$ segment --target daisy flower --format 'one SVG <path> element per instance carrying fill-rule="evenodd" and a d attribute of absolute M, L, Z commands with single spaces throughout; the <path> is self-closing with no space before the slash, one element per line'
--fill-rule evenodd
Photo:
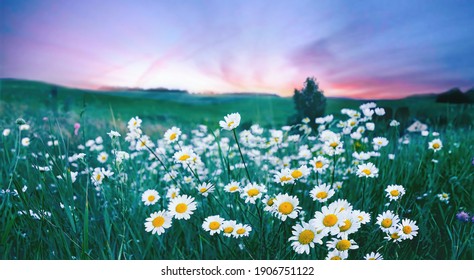
<path fill-rule="evenodd" d="M 11 130 L 7 128 L 3 130 L 2 135 L 6 137 L 9 135 L 10 135 Z"/>
<path fill-rule="evenodd" d="M 30 138 L 26 137 L 25 137 L 21 139 L 21 142 L 22 146 L 26 147 L 30 145 Z"/>
<path fill-rule="evenodd" d="M 137 116 L 130 119 L 127 126 L 130 131 L 133 131 L 141 127 L 142 120 Z"/>
<path fill-rule="evenodd" d="M 168 206 L 168 211 L 172 214 L 175 219 L 183 219 L 187 220 L 190 219 L 190 215 L 192 215 L 194 210 L 196 210 L 197 206 L 196 202 L 194 202 L 194 198 L 186 195 L 181 195 L 171 200 Z"/>
<path fill-rule="evenodd" d="M 325 202 L 332 197 L 335 193 L 335 191 L 327 184 L 322 184 L 317 186 L 316 186 L 310 191 L 310 195 L 313 199 L 314 201 Z"/>
<path fill-rule="evenodd" d="M 101 163 L 105 163 L 108 159 L 108 154 L 106 152 L 102 152 L 98 155 L 97 160 Z"/>
<path fill-rule="evenodd" d="M 329 251 L 327 256 L 326 259 L 327 260 L 344 260 L 348 258 L 348 253 L 349 252 L 345 251 L 331 250 L 333 251 Z"/>
<path fill-rule="evenodd" d="M 252 231 L 252 229 L 249 225 L 245 225 L 238 223 L 235 227 L 235 229 L 233 233 L 233 236 L 236 238 L 249 236 L 250 231 Z"/>
<path fill-rule="evenodd" d="M 290 171 L 292 172 L 290 173 L 293 178 L 293 179 L 297 180 L 301 178 L 306 177 L 310 172 L 309 168 L 305 165 L 303 165 L 298 168 Z"/>
<path fill-rule="evenodd" d="M 383 108 L 375 108 L 375 114 L 379 116 L 381 116 L 385 115 L 385 109 Z"/>
<path fill-rule="evenodd" d="M 332 187 L 333 187 L 334 190 L 338 190 L 342 189 L 343 185 L 343 182 L 341 181 L 336 181 L 338 182 L 334 182 Z"/>
<path fill-rule="evenodd" d="M 383 256 L 379 253 L 377 252 L 372 252 L 368 254 L 363 258 L 366 260 L 383 260 Z"/>
<path fill-rule="evenodd" d="M 273 213 L 277 216 L 283 221 L 285 221 L 288 217 L 292 219 L 294 219 L 298 216 L 298 212 L 302 209 L 298 206 L 299 202 L 298 198 L 295 196 L 290 196 L 287 194 L 278 194 L 274 200 L 273 202 L 274 204 L 274 211 Z"/>
<path fill-rule="evenodd" d="M 209 183 L 202 183 L 197 186 L 198 191 L 205 197 L 207 197 L 210 192 L 211 194 L 214 190 L 214 185 L 213 185 Z"/>
<path fill-rule="evenodd" d="M 290 184 L 294 182 L 294 178 L 291 175 L 291 170 L 287 168 L 285 168 L 275 174 L 274 177 L 274 182 L 276 183 L 280 183 L 282 186 L 286 184 Z"/>
<path fill-rule="evenodd" d="M 394 200 L 398 200 L 400 198 L 405 194 L 405 190 L 403 186 L 399 185 L 390 185 L 384 190 L 388 193 L 386 195 L 390 200 L 390 201 Z"/>
<path fill-rule="evenodd" d="M 119 132 L 112 130 L 111 131 L 107 133 L 111 139 L 113 139 L 121 136 Z"/>
<path fill-rule="evenodd" d="M 389 142 L 388 141 L 385 137 L 375 137 L 372 142 L 374 146 L 375 149 L 378 149 L 382 147 L 387 146 Z"/>
<path fill-rule="evenodd" d="M 168 144 L 173 143 L 179 140 L 179 137 L 182 133 L 180 129 L 176 127 L 173 126 L 173 127 L 169 129 L 165 132 L 164 137 Z"/>
<path fill-rule="evenodd" d="M 166 197 L 172 199 L 176 198 L 179 195 L 180 189 L 175 187 L 176 186 L 173 186 L 168 189 Z"/>
<path fill-rule="evenodd" d="M 330 249 L 334 249 L 338 251 L 342 252 L 350 250 L 358 249 L 359 247 L 353 239 L 347 239 L 347 237 L 342 237 L 341 239 L 335 238 L 331 239 L 333 240 L 327 242 L 327 247 Z"/>
<path fill-rule="evenodd" d="M 231 237 L 232 236 L 237 225 L 236 221 L 234 220 L 231 220 L 227 221 L 223 221 L 222 224 L 223 235 L 227 237 Z"/>
<path fill-rule="evenodd" d="M 150 190 L 146 190 L 142 195 L 142 201 L 144 202 L 145 206 L 154 205 L 160 198 L 157 191 L 156 190 L 148 189 Z"/>
<path fill-rule="evenodd" d="M 288 241 L 293 241 L 291 245 L 294 251 L 299 254 L 303 254 L 304 253 L 309 254 L 310 248 L 314 248 L 315 243 L 322 244 L 321 235 L 318 234 L 315 227 L 309 223 L 303 222 L 300 224 L 298 224 L 292 227 L 293 231 L 292 232 L 293 236 L 288 239 Z"/>
<path fill-rule="evenodd" d="M 210 233 L 210 235 L 214 235 L 215 233 L 219 233 L 223 230 L 223 226 L 224 219 L 219 216 L 220 215 L 216 215 L 214 216 L 210 216 L 205 219 L 202 225 L 202 227 L 205 231 L 209 231 Z"/>
<path fill-rule="evenodd" d="M 310 162 L 310 164 L 315 172 L 320 173 L 318 174 L 323 174 L 329 166 L 329 160 L 322 156 L 317 156 L 319 157 L 314 157 Z"/>
<path fill-rule="evenodd" d="M 389 126 L 394 127 L 398 126 L 401 124 L 396 120 L 391 120 L 390 124 L 389 125 Z"/>
<path fill-rule="evenodd" d="M 389 241 L 393 241 L 394 243 L 399 242 L 400 242 L 403 240 L 400 236 L 400 231 L 397 224 L 397 226 L 391 228 L 386 232 L 387 236 L 383 238 Z"/>
<path fill-rule="evenodd" d="M 173 156 L 176 162 L 181 163 L 184 165 L 187 163 L 191 163 L 193 158 L 196 156 L 192 149 L 188 147 L 183 147 L 180 151 L 176 152 Z"/>
<path fill-rule="evenodd" d="M 141 150 L 145 150 L 148 148 L 153 148 L 155 145 L 149 138 L 148 136 L 144 135 L 140 137 L 141 138 L 137 140 L 135 149 L 139 151 Z"/>
<path fill-rule="evenodd" d="M 400 220 L 398 215 L 394 214 L 391 210 L 388 210 L 383 213 L 378 215 L 376 224 L 378 224 L 383 232 L 388 232 L 389 229 L 396 226 Z"/>
<path fill-rule="evenodd" d="M 263 202 L 265 206 L 264 211 L 270 212 L 274 212 L 275 208 L 275 197 L 270 197 L 269 195 L 265 195 L 264 199 L 262 199 L 262 204 Z"/>
<path fill-rule="evenodd" d="M 155 212 L 151 214 L 149 218 L 147 218 L 145 224 L 144 222 L 146 232 L 152 232 L 152 234 L 156 234 L 160 235 L 165 232 L 165 229 L 170 228 L 172 223 L 172 218 L 168 212 L 164 211 L 158 211 L 160 212 Z"/>
<path fill-rule="evenodd" d="M 262 197 L 263 193 L 264 193 L 268 192 L 264 184 L 248 183 L 242 190 L 241 195 L 240 193 L 241 198 L 244 198 L 246 203 L 256 204 L 255 203 L 256 199 L 258 199 Z"/>
<path fill-rule="evenodd" d="M 428 143 L 429 150 L 430 149 L 431 149 L 435 152 L 439 151 L 443 146 L 441 140 L 439 139 L 434 139 L 434 140 Z"/>
<path fill-rule="evenodd" d="M 358 165 L 357 176 L 360 177 L 368 177 L 372 178 L 374 177 L 378 177 L 378 169 L 373 163 L 369 162 L 369 163 Z"/>
<path fill-rule="evenodd" d="M 333 236 L 337 234 L 341 231 L 339 227 L 344 225 L 345 216 L 345 212 L 340 211 L 334 203 L 328 206 L 330 207 L 324 206 L 322 207 L 321 211 L 317 211 L 315 214 L 314 225 L 318 231 L 322 231 L 323 235 L 328 235 L 326 234 L 330 232 Z"/>
<path fill-rule="evenodd" d="M 409 219 L 403 219 L 400 225 L 398 225 L 399 234 L 401 239 L 405 240 L 406 239 L 413 239 L 413 237 L 417 236 L 418 227 L 416 224 L 416 222 Z"/>
<path fill-rule="evenodd" d="M 345 199 L 339 199 L 333 202 L 328 206 L 330 206 L 334 205 L 334 208 L 335 206 L 337 212 L 348 212 L 346 213 L 352 212 L 352 208 L 353 208 L 351 204 Z"/>
<path fill-rule="evenodd" d="M 450 198 L 448 193 L 444 193 L 444 192 L 442 193 L 437 195 L 440 201 L 444 202 L 449 203 L 449 198 Z"/>
<path fill-rule="evenodd" d="M 352 214 L 357 217 L 358 222 L 362 224 L 366 224 L 366 223 L 370 222 L 371 219 L 370 214 L 363 211 L 358 210 L 354 210 L 353 212 L 352 210 Z"/>
<path fill-rule="evenodd" d="M 98 186 L 98 185 L 102 184 L 102 182 L 105 177 L 105 176 L 101 170 L 100 168 L 95 168 L 91 179 L 94 184 L 94 185 Z"/>
<path fill-rule="evenodd" d="M 224 190 L 227 192 L 232 193 L 241 191 L 240 190 L 240 183 L 235 181 L 231 181 L 230 183 L 224 186 Z"/>
<path fill-rule="evenodd" d="M 361 226 L 361 224 L 358 220 L 357 216 L 356 216 L 352 213 L 348 213 L 343 221 L 345 221 L 343 225 L 339 227 L 340 231 L 337 235 L 339 237 L 346 235 L 346 236 L 353 233 L 357 232 Z"/>
<path fill-rule="evenodd" d="M 240 123 L 241 119 L 241 117 L 239 113 L 231 113 L 233 114 L 228 114 L 228 115 L 224 117 L 224 121 L 219 121 L 219 125 L 220 125 L 222 129 L 227 130 L 232 130 L 238 127 Z"/>

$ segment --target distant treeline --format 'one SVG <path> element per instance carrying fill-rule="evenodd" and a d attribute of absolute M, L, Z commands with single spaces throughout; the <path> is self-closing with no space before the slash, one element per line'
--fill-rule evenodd
<path fill-rule="evenodd" d="M 474 103 L 474 88 L 471 89 L 463 93 L 459 88 L 454 88 L 438 95 L 436 99 L 436 102 L 441 103 L 452 103 L 463 104 Z"/>
<path fill-rule="evenodd" d="M 188 94 L 190 93 L 186 90 L 178 89 L 171 89 L 162 87 L 145 89 L 144 88 L 134 87 L 101 87 L 100 90 L 111 91 L 134 91 L 153 92 L 170 92 L 184 94 Z"/>

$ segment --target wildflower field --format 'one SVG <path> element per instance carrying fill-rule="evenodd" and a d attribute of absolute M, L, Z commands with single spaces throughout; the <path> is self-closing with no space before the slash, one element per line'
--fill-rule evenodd
<path fill-rule="evenodd" d="M 425 259 L 473 259 L 474 112 L 473 108 L 443 104 L 443 112 L 429 112 L 435 117 L 428 127 L 419 126 L 409 133 L 402 121 L 388 115 L 383 106 L 373 102 L 359 102 L 357 106 L 334 108 L 325 116 L 314 120 L 304 119 L 295 125 L 255 123 L 255 114 L 228 110 L 224 105 L 217 110 L 227 112 L 203 123 L 193 121 L 172 124 L 141 118 L 140 114 L 153 108 L 138 108 L 131 119 L 117 119 L 113 106 L 103 105 L 110 113 L 99 118 L 90 107 L 77 114 L 63 116 L 34 111 L 34 103 L 23 110 L 7 110 L 11 104 L 2 104 L 0 151 L 0 259 L 338 259 Z M 436 123 L 437 115 L 445 112 L 446 123 Z M 191 107 L 183 107 L 182 118 L 186 119 L 186 108 L 193 114 Z M 463 125 L 452 125 L 461 114 Z M 310 129 L 309 123 L 318 123 L 317 130 Z M 276 116 L 279 108 L 272 108 Z"/>

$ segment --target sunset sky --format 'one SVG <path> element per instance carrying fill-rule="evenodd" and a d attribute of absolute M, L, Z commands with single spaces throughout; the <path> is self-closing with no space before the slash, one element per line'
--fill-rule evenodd
<path fill-rule="evenodd" d="M 306 77 L 315 76 L 327 96 L 342 96 L 360 98 L 397 98 L 416 93 L 441 92 L 456 86 L 464 90 L 474 86 L 474 1 L 232 1 L 170 1 L 142 0 L 52 1 L 0 0 L 0 78 L 18 78 L 44 81 L 68 86 L 95 89 L 103 86 L 150 87 L 163 87 L 184 89 L 194 92 L 263 92 L 289 96 L 295 87 L 300 89 Z"/>

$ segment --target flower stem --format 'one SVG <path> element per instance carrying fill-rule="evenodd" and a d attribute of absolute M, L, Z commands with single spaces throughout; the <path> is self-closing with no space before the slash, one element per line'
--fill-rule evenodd
<path fill-rule="evenodd" d="M 247 177 L 250 182 L 252 182 L 249 172 L 247 168 L 247 166 L 245 162 L 245 160 L 243 156 L 239 142 L 236 134 L 235 129 L 233 129 L 233 134 L 236 141 L 241 158 L 244 165 Z"/>

